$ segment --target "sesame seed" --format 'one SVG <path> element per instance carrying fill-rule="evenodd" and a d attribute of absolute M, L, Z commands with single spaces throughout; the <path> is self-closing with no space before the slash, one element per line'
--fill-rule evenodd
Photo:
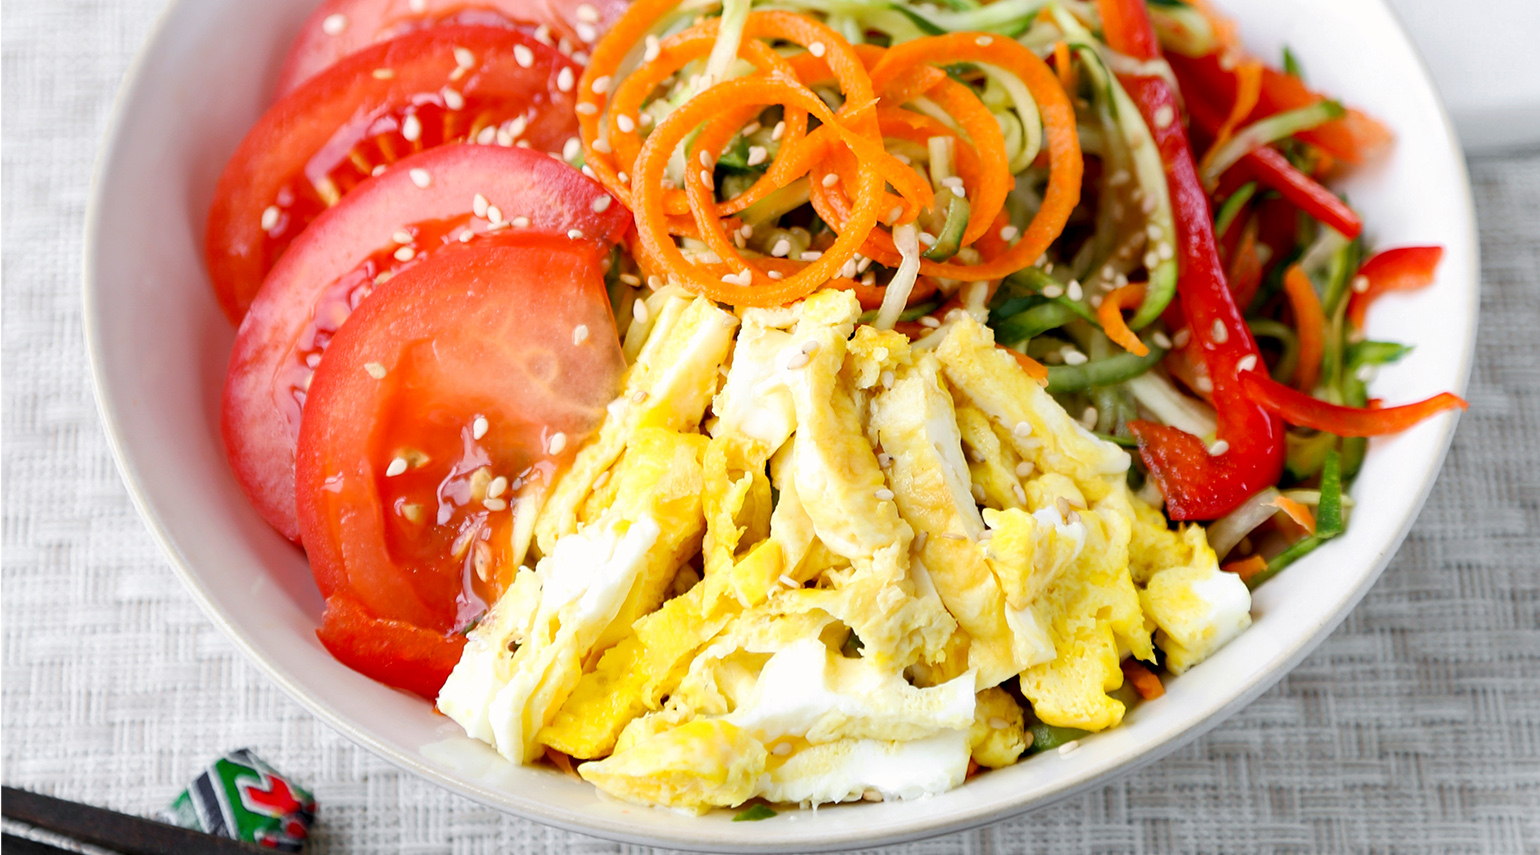
<path fill-rule="evenodd" d="M 877 460 L 879 467 L 884 469 L 889 468 L 892 464 L 893 459 L 891 455 L 884 452 L 877 454 Z"/>
<path fill-rule="evenodd" d="M 1162 349 L 1168 350 L 1172 348 L 1173 344 L 1172 340 L 1163 332 L 1157 330 L 1151 337 L 1153 342 Z"/>
<path fill-rule="evenodd" d="M 472 51 L 464 47 L 457 46 L 453 48 L 453 53 L 458 67 L 465 68 L 473 67 L 476 63 L 476 56 Z"/>
<path fill-rule="evenodd" d="M 386 472 L 386 477 L 395 477 L 405 472 L 408 466 L 407 461 L 401 457 L 394 457 L 388 465 Z"/>
<path fill-rule="evenodd" d="M 514 48 L 514 56 L 517 63 L 520 67 L 528 68 L 532 67 L 534 60 L 534 55 L 530 48 L 524 45 L 516 45 Z"/>
<path fill-rule="evenodd" d="M 265 231 L 272 231 L 279 221 L 281 214 L 281 210 L 275 205 L 269 205 L 263 212 L 261 216 L 261 228 Z"/>
<path fill-rule="evenodd" d="M 928 532 L 922 531 L 915 536 L 913 541 L 912 548 L 917 551 L 923 551 L 928 541 Z"/>
<path fill-rule="evenodd" d="M 483 194 L 477 193 L 473 197 L 472 208 L 476 217 L 486 218 L 489 208 L 489 201 Z"/>
<path fill-rule="evenodd" d="M 1011 725 L 1006 719 L 998 717 L 991 717 L 988 721 L 989 727 L 994 730 L 1002 730 L 1007 728 Z"/>
<path fill-rule="evenodd" d="M 714 189 L 714 184 L 710 171 L 702 169 L 699 173 L 699 179 L 701 184 L 707 189 Z"/>
<path fill-rule="evenodd" d="M 1056 299 L 1064 295 L 1064 287 L 1055 284 L 1044 287 L 1042 291 L 1043 296 L 1052 299 Z"/>
<path fill-rule="evenodd" d="M 808 354 L 798 351 L 787 360 L 786 365 L 786 370 L 796 370 L 805 367 L 810 361 Z"/>
<path fill-rule="evenodd" d="M 895 498 L 895 494 L 891 489 L 885 488 L 880 488 L 873 493 L 874 497 L 880 501 L 890 501 Z"/>
<path fill-rule="evenodd" d="M 1079 749 L 1080 745 L 1079 740 L 1074 740 L 1065 743 L 1058 748 L 1058 753 L 1062 756 L 1068 756 L 1074 753 Z"/>
<path fill-rule="evenodd" d="M 377 164 L 372 169 L 370 175 L 376 177 L 382 174 L 386 171 L 386 165 L 382 164 Z"/>
<path fill-rule="evenodd" d="M 1158 258 L 1162 261 L 1171 260 L 1174 256 L 1174 250 L 1172 244 L 1163 242 L 1157 245 L 1156 252 Z"/>
<path fill-rule="evenodd" d="M 559 91 L 564 92 L 571 91 L 575 83 L 575 77 L 571 67 L 563 67 L 558 74 L 557 79 L 557 87 Z"/>
<path fill-rule="evenodd" d="M 807 250 L 809 251 L 804 251 L 799 254 L 799 259 L 803 261 L 818 261 L 822 256 L 822 252 L 815 250 Z"/>
<path fill-rule="evenodd" d="M 648 35 L 645 40 L 644 60 L 650 62 L 657 59 L 660 54 L 660 43 L 655 35 Z"/>
<path fill-rule="evenodd" d="M 474 237 L 474 233 L 469 228 L 461 231 L 458 237 L 459 241 L 463 243 L 469 243 Z"/>
<path fill-rule="evenodd" d="M 377 380 L 382 379 L 386 376 L 387 372 L 386 368 L 382 364 L 375 362 L 369 362 L 364 365 L 365 371 L 373 378 Z"/>
<path fill-rule="evenodd" d="M 828 173 L 821 181 L 822 186 L 826 188 L 830 188 L 836 185 L 839 181 L 839 175 L 832 173 Z"/>
<path fill-rule="evenodd" d="M 419 188 L 426 188 L 430 186 L 432 180 L 430 174 L 427 170 L 420 168 L 414 168 L 409 171 L 409 177 L 413 184 Z"/>
<path fill-rule="evenodd" d="M 748 166 L 756 166 L 766 161 L 768 157 L 768 152 L 766 148 L 761 146 L 751 146 L 748 155 L 746 162 Z"/>
<path fill-rule="evenodd" d="M 533 33 L 534 38 L 541 43 L 548 46 L 554 46 L 551 37 L 549 24 L 542 24 L 537 27 Z"/>
<path fill-rule="evenodd" d="M 1080 420 L 1083 426 L 1089 428 L 1095 425 L 1098 420 L 1099 412 L 1095 406 L 1088 406 L 1084 411 Z"/>
<path fill-rule="evenodd" d="M 746 287 L 752 283 L 752 272 L 747 267 L 735 274 L 723 274 L 721 278 L 724 283 L 730 284 L 742 287 Z"/>
<path fill-rule="evenodd" d="M 592 212 L 601 213 L 607 210 L 613 202 L 613 197 L 608 194 L 604 194 L 595 198 L 591 205 Z"/>
<path fill-rule="evenodd" d="M 1071 300 L 1080 301 L 1083 297 L 1083 289 L 1081 283 L 1077 280 L 1071 280 L 1066 287 L 1066 294 Z"/>
<path fill-rule="evenodd" d="M 402 262 L 406 262 L 412 260 L 415 256 L 415 251 L 410 247 L 404 246 L 398 248 L 393 254 L 395 259 Z"/>
<path fill-rule="evenodd" d="M 642 300 L 638 299 L 633 302 L 632 307 L 632 314 L 634 322 L 641 324 L 647 323 L 649 316 L 649 312 L 646 303 Z"/>
<path fill-rule="evenodd" d="M 771 750 L 772 753 L 777 756 L 788 756 L 792 751 L 792 744 L 785 742 L 776 743 Z"/>
<path fill-rule="evenodd" d="M 636 123 L 629 115 L 621 114 L 616 117 L 616 124 L 619 130 L 625 133 L 632 133 L 636 128 Z"/>
<path fill-rule="evenodd" d="M 1014 496 L 1019 504 L 1025 505 L 1027 500 L 1024 488 L 1019 484 L 1013 484 L 1012 488 Z"/>
<path fill-rule="evenodd" d="M 1217 319 L 1213 323 L 1211 333 L 1212 338 L 1216 344 L 1223 344 L 1227 342 L 1229 337 L 1228 330 L 1221 320 Z"/>
<path fill-rule="evenodd" d="M 626 172 L 622 171 L 617 174 L 617 179 L 621 184 L 625 185 L 629 185 L 629 176 Z"/>
<path fill-rule="evenodd" d="M 934 245 L 936 242 L 936 237 L 927 232 L 921 231 L 918 235 L 918 241 L 923 245 L 928 247 Z"/>
<path fill-rule="evenodd" d="M 514 217 L 510 224 L 516 228 L 527 228 L 530 224 L 530 219 L 524 216 Z"/>
<path fill-rule="evenodd" d="M 983 486 L 978 483 L 972 483 L 970 489 L 970 491 L 975 500 L 980 503 L 984 502 L 986 498 L 986 494 Z"/>
<path fill-rule="evenodd" d="M 500 208 L 495 205 L 490 205 L 486 208 L 485 217 L 493 224 L 503 222 L 504 216 Z"/>
<path fill-rule="evenodd" d="M 1068 499 L 1064 496 L 1058 496 L 1055 501 L 1057 511 L 1061 517 L 1068 517 L 1072 510 Z"/>
<path fill-rule="evenodd" d="M 825 45 L 821 42 L 815 41 L 808 45 L 808 52 L 817 57 L 822 57 L 825 55 L 826 49 Z"/>
<path fill-rule="evenodd" d="M 499 512 L 507 509 L 508 505 L 507 501 L 499 498 L 488 497 L 481 502 L 488 511 Z"/>
<path fill-rule="evenodd" d="M 564 450 L 567 444 L 567 438 L 565 434 L 561 432 L 556 432 L 549 438 L 548 450 L 550 454 L 559 454 Z"/>
<path fill-rule="evenodd" d="M 770 270 L 767 274 L 768 277 L 773 280 L 779 280 L 783 278 L 783 274 L 779 271 L 775 270 Z"/>
<path fill-rule="evenodd" d="M 346 15 L 338 13 L 327 16 L 323 21 L 321 25 L 322 29 L 325 34 L 334 36 L 340 34 L 347 28 L 349 21 Z"/>
<path fill-rule="evenodd" d="M 880 376 L 880 381 L 884 387 L 891 388 L 894 384 L 896 378 L 894 372 L 891 370 L 884 370 Z"/>
<path fill-rule="evenodd" d="M 598 112 L 598 106 L 590 102 L 581 102 L 574 108 L 577 113 L 581 115 L 596 115 Z M 595 148 L 598 148 L 599 140 L 595 140 Z"/>
<path fill-rule="evenodd" d="M 413 241 L 413 236 L 408 232 L 403 230 L 399 230 L 392 234 L 392 240 L 398 244 L 411 244 Z"/>
<path fill-rule="evenodd" d="M 567 235 L 569 239 L 578 240 L 584 239 L 585 235 L 581 229 L 573 228 L 568 230 Z"/>
<path fill-rule="evenodd" d="M 968 539 L 965 535 L 958 533 L 950 532 L 946 532 L 939 535 L 944 539 L 959 541 L 963 541 Z"/>
<path fill-rule="evenodd" d="M 612 79 L 606 74 L 592 80 L 590 87 L 595 94 L 605 94 L 608 90 Z"/>
<path fill-rule="evenodd" d="M 932 329 L 938 329 L 941 325 L 940 319 L 928 315 L 920 317 L 919 322 L 922 326 Z"/>
<path fill-rule="evenodd" d="M 1229 449 L 1229 445 L 1227 441 L 1221 439 L 1214 442 L 1208 449 L 1210 455 L 1215 456 L 1219 456 L 1225 454 Z"/>
<path fill-rule="evenodd" d="M 577 6 L 575 10 L 575 14 L 578 20 L 589 23 L 598 23 L 600 19 L 599 11 L 592 5 L 588 3 L 584 3 Z"/>
<path fill-rule="evenodd" d="M 779 141 L 783 136 L 785 129 L 785 121 L 779 121 L 773 128 L 771 136 L 772 141 Z"/>
<path fill-rule="evenodd" d="M 449 110 L 456 111 L 463 109 L 465 105 L 464 97 L 456 90 L 452 88 L 446 87 L 440 92 L 445 104 Z"/>
<path fill-rule="evenodd" d="M 421 122 L 415 113 L 406 117 L 402 123 L 401 132 L 403 138 L 410 142 L 415 142 L 420 138 L 422 129 Z"/>
<path fill-rule="evenodd" d="M 1259 357 L 1255 354 L 1247 354 L 1237 362 L 1236 367 L 1237 372 L 1251 371 L 1256 367 Z"/>
<path fill-rule="evenodd" d="M 1021 461 L 1016 466 L 1014 471 L 1017 478 L 1025 478 L 1031 475 L 1035 467 L 1030 461 Z"/>
<path fill-rule="evenodd" d="M 571 137 L 563 144 L 562 158 L 569 161 L 573 160 L 580 156 L 582 148 L 581 140 L 577 137 Z"/>
<path fill-rule="evenodd" d="M 1002 241 L 1010 242 L 1016 238 L 1020 231 L 1014 225 L 1008 225 L 1001 228 L 999 232 L 999 236 Z"/>
<path fill-rule="evenodd" d="M 1076 366 L 1085 364 L 1088 360 L 1088 356 L 1073 348 L 1067 347 L 1061 352 L 1066 365 Z"/>
<path fill-rule="evenodd" d="M 1164 129 L 1170 126 L 1173 122 L 1175 117 L 1174 111 L 1170 105 L 1162 105 L 1155 110 L 1154 117 L 1155 126 L 1159 129 Z"/>
<path fill-rule="evenodd" d="M 779 582 L 789 588 L 799 588 L 800 584 L 792 577 L 784 573 L 779 575 L 778 580 Z"/>
<path fill-rule="evenodd" d="M 638 389 L 629 396 L 629 398 L 633 403 L 640 404 L 645 402 L 649 397 L 649 393 L 645 390 Z"/>
<path fill-rule="evenodd" d="M 975 41 L 978 46 L 988 46 L 992 43 L 993 39 L 988 36 L 978 36 Z"/>
<path fill-rule="evenodd" d="M 1366 293 L 1369 289 L 1371 283 L 1367 276 L 1362 275 L 1358 275 L 1353 278 L 1351 285 L 1351 290 L 1356 293 Z"/>
<path fill-rule="evenodd" d="M 586 324 L 580 324 L 574 327 L 572 337 L 572 341 L 575 346 L 580 345 L 589 338 L 589 330 Z"/>
<path fill-rule="evenodd" d="M 580 39 L 586 43 L 591 43 L 597 40 L 598 36 L 598 30 L 591 24 L 584 22 L 577 22 L 574 27 Z M 580 52 L 574 51 L 571 55 L 576 62 Z M 586 54 L 584 58 L 586 61 Z"/>
<path fill-rule="evenodd" d="M 1191 339 L 1191 329 L 1188 327 L 1183 327 L 1176 332 L 1171 338 L 1173 345 L 1178 348 L 1185 348 Z"/>
<path fill-rule="evenodd" d="M 371 75 L 374 79 L 383 80 L 393 79 L 395 75 L 394 70 L 387 68 L 376 68 L 371 71 Z"/>

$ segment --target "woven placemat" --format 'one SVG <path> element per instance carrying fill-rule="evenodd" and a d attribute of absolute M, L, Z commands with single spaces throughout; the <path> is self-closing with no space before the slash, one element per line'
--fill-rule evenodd
<path fill-rule="evenodd" d="M 245 744 L 314 789 L 321 804 L 315 851 L 323 853 L 604 853 L 636 850 L 500 815 L 401 773 L 320 724 L 246 663 L 182 590 L 136 516 L 114 469 L 92 400 L 81 327 L 80 243 L 90 170 L 114 91 L 161 5 L 160 0 L 6 0 L 3 36 L 3 552 L 3 776 L 5 783 L 147 815 L 159 809 L 215 755 Z M 992 828 L 887 850 L 905 855 L 1001 852 L 1448 853 L 1540 853 L 1540 421 L 1540 156 L 1472 162 L 1484 267 L 1480 350 L 1469 402 L 1445 469 L 1414 531 L 1380 582 L 1337 632 L 1277 687 L 1195 744 L 1109 787 Z"/>

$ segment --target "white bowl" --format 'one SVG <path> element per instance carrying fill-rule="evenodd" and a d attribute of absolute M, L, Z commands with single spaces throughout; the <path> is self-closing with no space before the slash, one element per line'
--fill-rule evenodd
<path fill-rule="evenodd" d="M 1194 739 L 1267 689 L 1332 630 L 1374 582 L 1414 521 L 1450 442 L 1455 417 L 1444 415 L 1399 436 L 1375 442 L 1352 493 L 1359 504 L 1347 532 L 1257 592 L 1253 627 L 1197 669 L 1169 682 L 1166 696 L 1133 709 L 1122 726 L 1087 739 L 1072 756 L 1050 753 L 977 778 L 951 793 L 916 802 L 838 806 L 734 824 L 728 812 L 697 818 L 623 804 L 547 769 L 513 767 L 417 699 L 372 682 L 332 660 L 313 635 L 323 607 L 303 555 L 267 527 L 246 502 L 224 460 L 217 428 L 218 403 L 233 332 L 216 305 L 201 262 L 201 237 L 212 190 L 226 158 L 263 109 L 286 44 L 316 0 L 180 0 L 172 4 L 128 75 L 98 167 L 86 239 L 85 318 L 100 410 L 122 475 L 143 517 L 193 596 L 248 657 L 299 702 L 353 740 L 403 768 L 486 805 L 563 828 L 634 843 L 730 851 L 816 851 L 888 843 L 983 825 L 1105 783 Z M 1428 77 L 1392 15 L 1376 0 L 1224 0 L 1256 55 L 1275 59 L 1285 43 L 1301 58 L 1311 82 L 1388 122 L 1399 138 L 1390 158 L 1358 171 L 1344 186 L 1365 216 L 1372 245 L 1435 243 L 1447 249 L 1436 284 L 1423 292 L 1383 299 L 1372 315 L 1371 334 L 1417 345 L 1410 357 L 1380 373 L 1372 393 L 1395 403 L 1464 387 L 1471 362 L 1477 309 L 1477 243 L 1468 183 L 1460 150 Z"/>

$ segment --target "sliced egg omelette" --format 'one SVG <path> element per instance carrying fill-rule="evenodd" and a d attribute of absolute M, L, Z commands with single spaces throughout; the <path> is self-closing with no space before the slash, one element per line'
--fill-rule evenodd
<path fill-rule="evenodd" d="M 824 290 L 793 306 L 728 313 L 707 300 L 665 288 L 648 298 L 647 325 L 628 332 L 629 374 L 598 433 L 540 500 L 519 506 L 532 560 L 474 630 L 437 703 L 440 710 L 514 763 L 529 763 L 551 749 L 576 759 L 578 773 L 614 798 L 696 812 L 754 799 L 808 805 L 851 800 L 916 798 L 957 787 L 973 768 L 1010 766 L 1030 746 L 1027 718 L 1097 732 L 1122 721 L 1122 659 L 1132 656 L 1181 674 L 1249 625 L 1250 596 L 1238 577 L 1221 572 L 1199 526 L 1172 531 L 1161 513 L 1129 491 L 1129 454 L 1083 429 L 993 341 L 991 330 L 961 311 L 918 346 L 899 333 L 858 325 L 859 305 L 849 292 Z"/>

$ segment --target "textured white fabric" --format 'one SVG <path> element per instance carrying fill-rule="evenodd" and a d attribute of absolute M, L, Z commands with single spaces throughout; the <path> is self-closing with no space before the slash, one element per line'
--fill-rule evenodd
<path fill-rule="evenodd" d="M 113 93 L 162 0 L 6 0 L 3 47 L 3 781 L 144 815 L 158 811 L 211 757 L 245 744 L 314 789 L 321 804 L 315 851 L 326 853 L 606 853 L 635 850 L 500 815 L 402 774 L 314 720 L 243 660 L 180 587 L 133 511 L 111 461 L 92 402 L 80 318 L 80 240 L 89 174 Z M 989 829 L 888 850 L 908 855 L 1014 852 L 1514 853 L 1540 850 L 1540 348 L 1540 156 L 1473 162 L 1485 275 L 1479 360 L 1454 449 L 1420 522 L 1382 580 L 1341 629 L 1276 688 L 1197 743 L 1102 790 Z"/>

